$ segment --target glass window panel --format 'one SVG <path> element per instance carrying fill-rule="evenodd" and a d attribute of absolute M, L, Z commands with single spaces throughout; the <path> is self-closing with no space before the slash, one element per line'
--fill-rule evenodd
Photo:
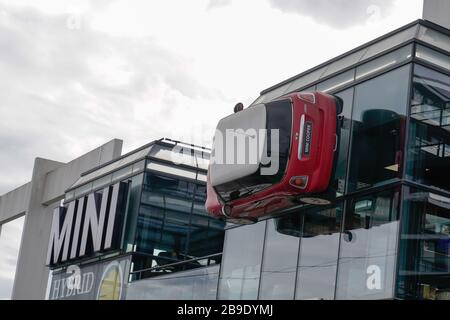
<path fill-rule="evenodd" d="M 425 60 L 439 66 L 447 69 L 450 70 L 450 56 L 441 53 L 426 47 L 417 44 L 416 49 L 416 57 L 421 58 L 419 59 Z"/>
<path fill-rule="evenodd" d="M 181 274 L 171 274 L 164 273 L 156 279 L 147 279 L 140 281 L 130 283 L 127 287 L 127 292 L 126 297 L 130 300 L 215 300 L 216 298 L 218 277 L 219 273 L 219 266 L 211 266 L 211 267 L 186 271 Z"/>
<path fill-rule="evenodd" d="M 435 30 L 428 28 L 424 26 L 420 26 L 418 37 L 418 39 L 450 52 L 450 38 L 449 36 Z"/>
<path fill-rule="evenodd" d="M 206 183 L 207 181 L 207 173 L 203 173 L 199 172 L 197 178 L 197 180 L 201 181 Z"/>
<path fill-rule="evenodd" d="M 345 188 L 345 184 L 347 177 L 348 154 L 350 138 L 351 118 L 353 99 L 354 88 L 350 88 L 343 91 L 335 94 L 343 99 L 343 110 L 341 114 L 341 124 L 336 168 L 335 172 L 334 187 L 337 196 L 344 194 Z"/>
<path fill-rule="evenodd" d="M 321 78 L 325 77 L 334 73 L 342 70 L 347 67 L 351 66 L 359 62 L 359 61 L 363 55 L 366 51 L 366 49 L 362 49 L 358 51 L 340 59 L 336 61 L 329 65 L 327 69 L 324 73 Z"/>
<path fill-rule="evenodd" d="M 152 162 L 151 162 L 147 164 L 147 169 L 161 172 L 183 177 L 195 180 L 197 175 L 195 171 L 182 168 L 171 165 Z"/>
<path fill-rule="evenodd" d="M 354 81 L 354 69 L 352 69 L 327 80 L 318 84 L 317 87 L 317 91 L 321 91 L 326 92 L 332 91 L 338 88 L 346 85 Z"/>
<path fill-rule="evenodd" d="M 195 158 L 190 148 L 182 148 L 180 145 L 180 152 L 173 151 L 173 147 L 170 148 L 166 146 L 155 145 L 149 154 L 149 156 L 157 158 L 163 160 L 170 161 L 177 164 L 183 164 L 191 166 L 196 166 Z"/>
<path fill-rule="evenodd" d="M 202 169 L 207 170 L 209 165 L 210 159 L 210 154 L 205 152 L 199 153 L 201 152 L 196 152 L 195 155 L 197 163 L 198 168 Z"/>
<path fill-rule="evenodd" d="M 374 73 L 379 72 L 409 59 L 412 55 L 412 45 L 408 45 L 388 54 L 382 56 L 378 58 L 368 62 L 356 68 L 356 79 L 362 78 Z"/>
<path fill-rule="evenodd" d="M 375 185 L 381 182 L 390 180 L 400 177 L 402 170 L 403 147 L 405 138 L 406 111 L 410 65 L 407 65 L 365 82 L 355 87 L 355 94 L 352 115 L 352 136 L 349 179 L 347 189 L 351 191 Z"/>
<path fill-rule="evenodd" d="M 92 172 L 80 178 L 72 187 L 78 186 L 87 181 L 89 181 L 101 176 L 127 164 L 129 164 L 137 160 L 146 156 L 150 150 L 151 146 L 143 149 L 135 152 L 123 158 L 111 163 Z"/>
<path fill-rule="evenodd" d="M 84 194 L 89 193 L 92 189 L 92 183 L 93 182 L 89 183 L 80 187 L 75 190 L 75 197 L 77 198 Z"/>
<path fill-rule="evenodd" d="M 114 172 L 112 175 L 112 181 L 117 181 L 122 179 L 132 174 L 132 166 L 127 166 L 129 167 L 126 167 Z"/>
<path fill-rule="evenodd" d="M 300 214 L 294 213 L 282 217 L 268 220 L 263 258 L 259 299 L 263 299 L 276 300 L 280 299 L 285 300 L 294 298 L 295 283 L 299 241 L 300 221 Z M 290 233 L 292 228 L 297 229 L 297 235 Z"/>
<path fill-rule="evenodd" d="M 399 271 L 397 283 L 397 296 L 402 299 L 450 300 L 450 198 L 415 189 L 405 188 L 404 202 L 402 218 L 402 226 L 399 251 Z"/>
<path fill-rule="evenodd" d="M 382 52 L 390 49 L 415 37 L 417 29 L 417 25 L 412 27 L 395 34 L 372 45 L 368 49 L 361 61 L 368 59 Z"/>
<path fill-rule="evenodd" d="M 0 226 L 0 300 L 12 299 L 11 298 L 14 281 L 21 240 L 25 217 L 21 217 Z"/>
<path fill-rule="evenodd" d="M 143 171 L 145 167 L 145 160 L 143 160 L 138 162 L 134 164 L 133 163 L 133 168 L 132 172 L 135 173 L 141 171 Z"/>
<path fill-rule="evenodd" d="M 340 204 L 335 208 L 327 209 L 316 212 L 310 212 L 304 215 L 302 229 L 300 244 L 300 251 L 297 280 L 296 299 L 311 299 L 330 300 L 334 299 L 335 285 L 338 259 L 342 205 Z"/>
<path fill-rule="evenodd" d="M 319 69 L 306 74 L 299 78 L 293 81 L 289 86 L 286 92 L 291 92 L 296 91 L 306 86 L 307 86 L 316 81 L 320 78 L 324 71 L 325 71 L 326 67 L 323 67 Z"/>
<path fill-rule="evenodd" d="M 127 210 L 125 220 L 126 221 L 125 228 L 124 242 L 122 247 L 128 252 L 133 250 L 133 246 L 136 233 L 136 229 L 138 224 L 138 219 L 140 200 L 142 189 L 143 173 L 139 174 L 139 175 L 132 177 L 131 182 L 129 186 L 129 193 Z"/>
<path fill-rule="evenodd" d="M 151 267 L 161 267 L 155 270 L 143 272 L 139 277 L 143 278 L 157 275 L 168 272 L 173 272 L 202 267 L 209 264 L 215 264 L 220 262 L 221 256 L 217 256 L 206 260 L 186 263 L 176 266 L 164 267 L 169 263 L 193 259 L 215 254 L 222 252 L 224 232 L 224 221 L 218 221 L 212 226 L 209 217 L 205 212 L 204 203 L 206 196 L 206 189 L 204 185 L 197 185 L 192 182 L 171 177 L 146 173 L 141 198 L 141 204 L 137 221 L 136 240 L 135 251 L 152 255 L 153 257 L 136 259 L 136 269 L 143 269 Z"/>
<path fill-rule="evenodd" d="M 218 298 L 221 300 L 240 299 L 252 300 L 257 299 L 263 247 L 266 221 L 263 221 L 256 224 L 234 228 L 226 231 L 223 256 L 219 286 Z"/>
<path fill-rule="evenodd" d="M 394 279 L 397 250 L 397 242 L 399 225 L 398 221 L 399 191 L 385 191 L 381 193 L 355 198 L 347 202 L 347 210 L 344 222 L 344 232 L 341 237 L 336 295 L 336 299 L 389 299 L 393 298 Z"/>
<path fill-rule="evenodd" d="M 112 175 L 110 174 L 108 175 L 93 181 L 93 190 L 96 190 L 111 183 L 112 179 Z"/>
<path fill-rule="evenodd" d="M 65 202 L 67 202 L 74 199 L 75 197 L 75 190 L 74 190 L 67 192 L 65 195 Z"/>
<path fill-rule="evenodd" d="M 409 134 L 407 164 L 406 177 L 417 182 L 443 189 L 450 190 L 450 178 L 443 172 L 448 172 L 450 164 L 450 77 L 441 73 L 426 68 L 415 64 L 415 72 L 413 80 L 413 90 L 411 104 L 411 119 L 409 129 Z"/>

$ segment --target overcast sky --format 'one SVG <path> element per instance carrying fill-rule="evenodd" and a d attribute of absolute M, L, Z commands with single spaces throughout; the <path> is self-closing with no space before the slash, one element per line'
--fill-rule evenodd
<path fill-rule="evenodd" d="M 422 0 L 196 0 L 185 1 L 113 0 L 53 0 L 0 0 L 0 195 L 30 180 L 34 160 L 37 156 L 66 162 L 114 138 L 124 139 L 124 152 L 164 136 L 208 146 L 217 121 L 229 113 L 236 102 L 251 103 L 263 89 L 416 19 L 421 16 Z"/>

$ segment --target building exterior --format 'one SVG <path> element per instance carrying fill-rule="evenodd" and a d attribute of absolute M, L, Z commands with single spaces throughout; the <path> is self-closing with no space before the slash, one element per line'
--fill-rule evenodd
<path fill-rule="evenodd" d="M 344 100 L 344 106 L 338 163 L 334 181 L 337 191 L 335 204 L 325 207 L 301 205 L 253 225 L 227 228 L 217 295 L 220 299 L 450 299 L 450 152 L 450 33 L 448 29 L 424 20 L 419 20 L 314 68 L 263 91 L 254 104 L 266 102 L 293 91 L 323 91 L 338 95 Z"/>
<path fill-rule="evenodd" d="M 2 213 L 8 221 L 17 216 L 26 215 L 13 292 L 13 299 L 125 299 L 127 293 L 132 297 L 158 298 L 140 291 L 139 280 L 183 272 L 197 275 L 196 280 L 200 285 L 210 278 L 217 280 L 224 235 L 225 222 L 208 216 L 204 208 L 206 193 L 206 175 L 209 156 L 208 149 L 168 139 L 161 139 L 150 143 L 127 154 L 120 156 L 122 141 L 114 140 L 67 164 L 37 158 L 31 182 L 1 197 Z M 165 295 L 160 287 L 154 294 Z M 205 286 L 203 295 L 208 295 L 209 286 Z"/>
<path fill-rule="evenodd" d="M 267 102 L 290 92 L 316 90 L 338 95 L 344 102 L 337 167 L 334 179 L 337 199 L 329 206 L 298 205 L 251 225 L 232 225 L 208 216 L 204 209 L 206 172 L 209 156 L 208 149 L 166 139 L 157 140 L 121 157 L 121 140 L 114 140 L 67 164 L 41 159 L 36 160 L 31 182 L 0 198 L 0 226 L 25 215 L 24 229 L 14 285 L 13 299 L 364 299 L 450 299 L 450 34 L 448 17 L 441 14 L 450 4 L 441 0 L 424 1 L 425 20 L 418 20 L 318 66 L 263 91 L 254 104 Z"/>

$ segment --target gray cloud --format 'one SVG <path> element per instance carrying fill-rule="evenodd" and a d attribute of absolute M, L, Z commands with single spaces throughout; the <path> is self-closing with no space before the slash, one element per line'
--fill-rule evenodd
<path fill-rule="evenodd" d="M 336 28 L 346 28 L 355 25 L 364 23 L 369 19 L 379 19 L 387 15 L 395 0 L 269 0 L 272 6 L 279 9 L 284 12 L 291 12 L 310 17 L 320 23 L 326 24 Z"/>
<path fill-rule="evenodd" d="M 232 2 L 232 0 L 209 0 L 209 2 L 207 8 L 208 9 L 210 9 L 222 7 L 230 5 Z"/>
<path fill-rule="evenodd" d="M 179 55 L 160 46 L 151 38 L 134 39 L 110 36 L 94 30 L 89 26 L 89 17 L 83 17 L 79 29 L 71 29 L 67 27 L 68 14 L 48 15 L 32 8 L 10 7 L 0 3 L 0 88 L 0 195 L 30 180 L 34 158 L 38 156 L 65 162 L 113 138 L 122 138 L 136 147 L 162 135 L 171 136 L 171 126 L 152 125 L 152 123 L 170 122 L 176 114 L 173 109 L 184 107 L 175 105 L 173 100 L 166 98 L 158 100 L 161 104 L 151 105 L 149 101 L 157 96 L 178 95 L 189 98 L 205 98 L 222 95 L 218 90 L 206 87 L 192 76 L 189 69 L 190 63 Z"/>
<path fill-rule="evenodd" d="M 24 221 L 24 217 L 23 217 L 2 225 L 0 236 L 0 251 L 1 255 L 0 264 L 0 300 L 5 299 L 9 299 L 14 281 L 14 277 L 17 261 L 23 225 Z"/>

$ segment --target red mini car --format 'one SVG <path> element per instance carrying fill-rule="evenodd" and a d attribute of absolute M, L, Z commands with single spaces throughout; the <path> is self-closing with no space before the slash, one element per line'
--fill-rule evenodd
<path fill-rule="evenodd" d="M 271 214 L 291 206 L 299 200 L 309 203 L 321 204 L 322 200 L 315 196 L 328 189 L 334 170 L 334 165 L 338 147 L 338 114 L 342 112 L 342 100 L 334 96 L 318 92 L 295 92 L 264 104 L 258 104 L 235 113 L 221 120 L 217 127 L 213 145 L 212 158 L 208 172 L 206 209 L 210 214 L 224 218 L 252 222 L 256 221 L 259 217 Z"/>

